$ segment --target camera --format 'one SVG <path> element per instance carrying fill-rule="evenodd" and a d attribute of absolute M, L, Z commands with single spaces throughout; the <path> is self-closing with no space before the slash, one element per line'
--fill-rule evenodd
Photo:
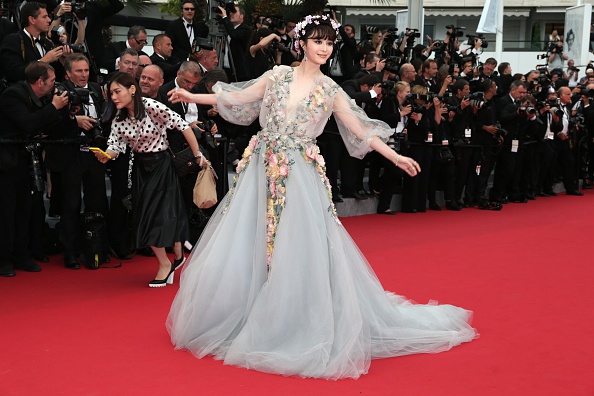
<path fill-rule="evenodd" d="M 286 47 L 282 44 L 277 39 L 273 39 L 275 40 L 272 40 L 269 46 L 269 49 L 275 51 L 279 51 L 285 53 L 290 53 L 290 49 Z"/>
<path fill-rule="evenodd" d="M 69 44 L 64 42 L 60 37 L 63 28 L 64 27 L 56 26 L 52 28 L 51 33 L 51 39 L 52 43 L 56 46 L 60 46 L 67 45 L 74 52 L 79 53 L 83 53 L 84 51 L 84 46 L 79 44 Z"/>
<path fill-rule="evenodd" d="M 214 150 L 217 146 L 216 142 L 212 134 L 212 128 L 216 123 L 212 120 L 205 120 L 202 124 L 202 129 L 205 131 L 201 132 L 198 128 L 192 128 L 195 135 L 200 136 L 205 140 L 207 146 L 213 148 Z"/>
<path fill-rule="evenodd" d="M 68 96 L 69 106 L 73 107 L 74 106 L 81 106 L 85 104 L 87 105 L 90 103 L 89 98 L 90 93 L 89 89 L 76 87 L 74 89 L 70 90 L 65 86 L 59 83 L 55 84 L 56 91 L 56 95 L 61 96 L 64 92 L 68 92 Z"/>
<path fill-rule="evenodd" d="M 391 80 L 388 80 L 381 83 L 382 93 L 382 97 L 387 97 L 396 98 L 398 92 L 394 90 L 395 82 Z"/>
<path fill-rule="evenodd" d="M 488 43 L 484 37 L 483 34 L 478 34 L 476 35 L 466 35 L 467 38 L 468 36 L 468 40 L 467 45 L 473 47 L 475 46 L 476 41 L 480 39 L 482 41 L 481 48 L 486 48 L 488 47 Z"/>
<path fill-rule="evenodd" d="M 565 112 L 561 109 L 557 107 L 551 107 L 550 110 L 550 112 L 560 118 L 563 117 L 564 113 Z"/>
<path fill-rule="evenodd" d="M 484 96 L 484 92 L 478 91 L 477 91 L 465 97 L 465 99 L 466 99 L 470 100 L 471 104 L 472 105 L 478 107 L 479 109 L 484 105 L 485 101 Z"/>
<path fill-rule="evenodd" d="M 579 74 L 580 70 L 580 69 L 576 67 L 572 67 L 571 69 L 570 67 L 570 71 L 578 72 Z"/>
<path fill-rule="evenodd" d="M 569 121 L 573 128 L 578 129 L 584 129 L 586 128 L 585 123 L 585 119 L 583 114 L 578 114 L 575 116 L 571 117 Z"/>
<path fill-rule="evenodd" d="M 268 27 L 272 31 L 285 29 L 284 28 L 286 27 L 286 23 L 283 19 L 282 15 L 273 15 L 269 16 L 264 16 L 264 19 L 262 19 L 261 24 L 264 26 Z"/>
<path fill-rule="evenodd" d="M 548 52 L 553 53 L 562 54 L 563 50 L 562 46 L 558 46 L 557 43 L 558 42 L 550 42 L 548 47 L 547 50 Z"/>
<path fill-rule="evenodd" d="M 392 73 L 397 74 L 398 74 L 401 62 L 402 62 L 402 58 L 397 56 L 392 56 L 385 58 L 385 65 L 384 70 L 386 70 Z"/>
<path fill-rule="evenodd" d="M 236 6 L 233 0 L 216 0 L 219 6 L 223 7 L 227 13 L 228 14 L 237 12 L 236 11 Z M 216 6 L 211 8 L 211 11 L 217 15 L 216 18 L 219 19 L 222 17 L 221 10 Z"/>
<path fill-rule="evenodd" d="M 454 37 L 462 37 L 464 34 L 463 30 L 461 30 L 466 28 L 464 27 L 460 27 L 452 25 L 448 25 L 447 24 L 446 29 L 450 30 L 451 28 L 452 32 L 450 33 L 449 31 L 445 33 Z"/>
<path fill-rule="evenodd" d="M 518 107 L 518 114 L 521 115 L 529 115 L 531 116 L 536 114 L 537 113 L 537 109 L 531 106 L 523 105 Z"/>
<path fill-rule="evenodd" d="M 102 124 L 99 122 L 93 126 L 93 128 L 87 131 L 84 131 L 85 135 L 92 141 L 93 145 L 98 146 L 102 146 L 107 143 L 107 138 L 105 133 L 104 132 Z"/>

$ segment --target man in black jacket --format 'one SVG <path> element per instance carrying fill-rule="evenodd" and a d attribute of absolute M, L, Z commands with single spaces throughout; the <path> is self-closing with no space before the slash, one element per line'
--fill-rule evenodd
<path fill-rule="evenodd" d="M 526 127 L 526 123 L 528 119 L 525 114 L 520 114 L 519 109 L 519 105 L 526 95 L 527 91 L 526 84 L 518 79 L 510 84 L 509 93 L 505 95 L 496 101 L 497 114 L 502 130 L 507 131 L 503 135 L 503 142 L 497 159 L 495 171 L 493 188 L 491 192 L 491 200 L 497 202 L 507 202 L 506 192 L 509 184 L 516 169 L 516 163 L 520 163 L 518 160 L 520 149 L 520 130 Z M 526 203 L 528 198 L 519 196 L 519 191 L 511 191 L 509 199 L 513 202 Z M 531 118 L 536 119 L 536 114 Z"/>
<path fill-rule="evenodd" d="M 121 53 L 128 48 L 135 50 L 140 55 L 148 55 L 144 52 L 142 50 L 147 43 L 147 34 L 145 28 L 141 26 L 132 26 L 128 31 L 127 36 L 127 40 L 112 43 L 110 47 L 105 51 L 104 56 L 103 67 L 112 72 L 119 69 L 118 63 Z"/>
<path fill-rule="evenodd" d="M 186 61 L 190 55 L 193 43 L 198 38 L 207 38 L 209 33 L 209 29 L 204 22 L 195 20 L 195 14 L 196 4 L 191 1 L 185 1 L 181 0 L 181 5 L 182 17 L 173 21 L 169 22 L 165 34 L 172 40 L 173 49 L 172 58 L 175 63 Z"/>
<path fill-rule="evenodd" d="M 163 72 L 164 76 L 164 81 L 168 82 L 174 79 L 181 64 L 181 62 L 176 62 L 172 57 L 172 52 L 173 50 L 171 38 L 164 34 L 154 36 L 153 43 L 154 54 L 149 57 L 153 64 L 159 66 Z"/>
<path fill-rule="evenodd" d="M 249 74 L 247 66 L 247 47 L 251 34 L 251 29 L 244 22 L 245 9 L 241 6 L 236 6 L 236 11 L 228 15 L 224 7 L 218 6 L 222 17 L 221 21 L 227 33 L 227 37 L 226 46 L 223 53 L 222 60 L 222 64 L 231 82 L 244 81 L 249 78 Z"/>
<path fill-rule="evenodd" d="M 54 48 L 51 42 L 42 35 L 48 32 L 51 20 L 44 5 L 36 2 L 26 2 L 21 9 L 21 22 L 24 27 L 21 31 L 7 35 L 3 41 L 0 50 L 0 63 L 4 74 L 9 83 L 25 80 L 25 68 L 30 62 L 39 60 L 44 62 L 51 63 L 56 72 L 58 82 L 64 76 L 62 64 L 58 61 L 62 56 L 72 52 L 68 47 L 62 46 Z"/>
<path fill-rule="evenodd" d="M 61 138 L 80 138 L 81 143 L 51 145 L 46 148 L 46 164 L 49 169 L 62 173 L 62 208 L 60 238 L 63 245 L 64 265 L 70 269 L 80 269 L 78 258 L 81 249 L 81 226 L 80 222 L 81 200 L 81 186 L 84 197 L 84 208 L 85 212 L 99 213 L 107 219 L 108 207 L 105 180 L 105 166 L 97 161 L 93 153 L 88 150 L 88 146 L 97 146 L 106 141 L 100 131 L 95 128 L 105 105 L 100 85 L 89 81 L 90 66 L 87 58 L 82 54 L 77 53 L 67 57 L 65 64 L 68 81 L 63 84 L 71 92 L 78 88 L 89 89 L 89 103 L 74 107 L 71 103 L 70 110 L 76 122 L 61 131 Z M 105 244 L 103 252 L 108 251 Z"/>
<path fill-rule="evenodd" d="M 29 252 L 29 219 L 31 208 L 31 179 L 29 175 L 29 166 L 31 162 L 31 153 L 26 150 L 24 144 L 0 144 L 0 183 L 4 190 L 0 197 L 0 269 L 0 276 L 10 277 L 15 275 L 14 268 L 36 273 L 41 270 L 40 266 L 32 261 Z M 62 120 L 69 118 L 62 109 L 68 104 L 67 94 L 52 96 L 55 80 L 55 73 L 51 65 L 41 61 L 31 63 L 25 70 L 26 81 L 21 81 L 6 89 L 0 99 L 0 108 L 2 112 L 3 126 L 0 130 L 0 138 L 16 140 L 32 138 L 46 132 Z"/>

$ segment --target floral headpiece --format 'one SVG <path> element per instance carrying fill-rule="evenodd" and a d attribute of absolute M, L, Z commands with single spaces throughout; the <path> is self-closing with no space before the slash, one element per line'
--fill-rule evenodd
<path fill-rule="evenodd" d="M 341 26 L 338 22 L 331 18 L 326 15 L 307 15 L 304 20 L 296 24 L 294 31 L 294 41 L 295 49 L 297 53 L 301 53 L 299 42 L 300 39 L 304 39 L 306 32 L 306 27 L 311 24 L 320 25 L 321 22 L 330 22 L 332 26 L 336 31 L 337 38 L 339 34 L 339 27 Z"/>

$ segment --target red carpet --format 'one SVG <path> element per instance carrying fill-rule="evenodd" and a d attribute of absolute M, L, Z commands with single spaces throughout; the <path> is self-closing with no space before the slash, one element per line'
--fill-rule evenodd
<path fill-rule="evenodd" d="M 346 227 L 371 262 L 385 288 L 423 303 L 432 299 L 461 306 L 475 312 L 474 324 L 481 338 L 441 354 L 411 356 L 373 361 L 368 375 L 356 380 L 331 381 L 280 377 L 223 365 L 210 358 L 198 360 L 186 352 L 173 350 L 163 324 L 178 285 L 152 290 L 146 287 L 157 269 L 153 259 L 135 258 L 117 269 L 71 271 L 64 268 L 57 256 L 37 274 L 18 272 L 16 278 L 0 278 L 2 309 L 0 316 L 0 395 L 310 395 L 594 395 L 594 336 L 593 281 L 594 192 L 587 191 L 585 197 L 554 196 L 523 204 L 507 204 L 501 213 L 466 209 L 459 213 L 445 211 L 391 216 L 373 215 L 342 219 Z"/>

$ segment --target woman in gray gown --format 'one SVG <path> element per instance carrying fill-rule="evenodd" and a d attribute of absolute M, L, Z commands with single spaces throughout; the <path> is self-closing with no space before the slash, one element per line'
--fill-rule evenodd
<path fill-rule="evenodd" d="M 334 114 L 346 145 L 352 155 L 360 158 L 374 149 L 412 176 L 421 170 L 414 161 L 391 150 L 383 142 L 394 132 L 385 123 L 369 119 L 332 80 L 321 73 L 320 67 L 330 57 L 336 36 L 337 23 L 324 16 L 310 16 L 296 26 L 296 41 L 305 55 L 302 64 L 295 68 L 280 66 L 249 82 L 233 84 L 216 84 L 213 95 L 190 94 L 182 90 L 170 91 L 170 100 L 216 105 L 223 118 L 237 124 L 248 125 L 259 116 L 262 130 L 253 137 L 238 166 L 238 177 L 233 187 L 216 210 L 189 258 L 181 276 L 180 289 L 174 300 L 166 325 L 176 348 L 187 349 L 200 358 L 210 354 L 225 363 L 278 374 L 332 379 L 357 378 L 368 371 L 371 359 L 418 353 L 440 352 L 476 337 L 476 331 L 468 324 L 472 312 L 449 305 L 417 305 L 384 290 L 367 261 L 341 224 L 331 200 L 330 186 L 324 172 L 324 161 L 315 142 L 330 115 Z"/>

